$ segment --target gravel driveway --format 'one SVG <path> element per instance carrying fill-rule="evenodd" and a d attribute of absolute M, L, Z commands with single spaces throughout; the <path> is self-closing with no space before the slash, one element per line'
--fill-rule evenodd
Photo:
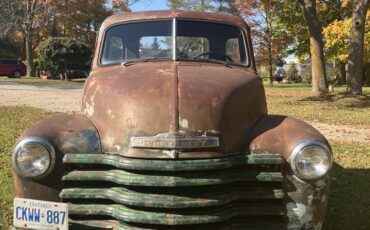
<path fill-rule="evenodd" d="M 9 83 L 3 83 L 3 81 L 0 85 L 0 106 L 27 106 L 39 108 L 54 111 L 70 113 L 76 111 L 80 111 L 81 106 L 82 90 L 83 86 L 77 85 L 70 86 L 68 85 L 60 85 L 52 84 L 48 85 L 42 84 L 39 85 L 35 84 L 31 85 L 27 84 Z"/>
<path fill-rule="evenodd" d="M 31 85 L 12 83 L 0 83 L 0 106 L 22 106 L 24 105 L 53 111 L 69 113 L 79 112 L 81 107 L 82 90 L 83 86 L 75 85 L 71 86 L 67 85 Z M 342 142 L 359 143 L 366 143 L 370 144 L 370 128 L 357 127 L 344 125 L 335 125 L 316 122 L 308 122 L 313 126 L 322 132 L 328 139 Z"/>

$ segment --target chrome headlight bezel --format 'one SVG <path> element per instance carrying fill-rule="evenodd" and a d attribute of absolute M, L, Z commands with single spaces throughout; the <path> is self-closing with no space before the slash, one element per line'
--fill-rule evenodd
<path fill-rule="evenodd" d="M 327 175 L 330 170 L 332 166 L 333 161 L 331 149 L 330 150 L 329 146 L 319 141 L 311 140 L 307 140 L 301 142 L 294 148 L 290 157 L 289 160 L 290 165 L 294 174 L 299 178 L 305 181 L 315 181 L 320 179 L 326 175 Z M 297 160 L 298 156 L 301 152 L 307 148 L 309 148 L 312 147 L 321 148 L 325 153 L 329 160 L 329 165 L 325 173 L 319 176 L 315 177 L 308 177 L 300 172 Z"/>
<path fill-rule="evenodd" d="M 56 156 L 55 151 L 53 147 L 48 141 L 43 138 L 36 136 L 28 136 L 20 141 L 14 146 L 12 156 L 12 165 L 14 170 L 18 175 L 26 178 L 35 179 L 41 179 L 49 175 L 54 168 L 56 160 Z M 27 172 L 21 170 L 19 166 L 17 158 L 19 153 L 20 153 L 20 150 L 26 148 L 23 146 L 30 143 L 34 143 L 39 145 L 43 147 L 48 153 L 49 161 L 49 165 L 48 165 L 46 170 L 45 170 L 41 173 L 37 175 L 33 175 L 27 174 Z"/>

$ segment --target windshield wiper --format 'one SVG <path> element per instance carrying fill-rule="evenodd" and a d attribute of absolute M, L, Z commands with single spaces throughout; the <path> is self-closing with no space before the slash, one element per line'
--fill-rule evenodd
<path fill-rule="evenodd" d="M 222 64 L 228 67 L 230 66 L 229 63 L 229 61 L 228 60 L 222 61 L 217 59 L 209 58 L 203 58 L 199 59 L 193 59 L 196 60 L 201 61 L 212 62 Z"/>
<path fill-rule="evenodd" d="M 120 63 L 124 66 L 129 66 L 135 63 L 142 62 L 147 62 L 151 60 L 158 60 L 158 59 L 162 60 L 165 58 L 153 57 L 148 57 L 150 58 L 137 59 L 124 62 Z"/>

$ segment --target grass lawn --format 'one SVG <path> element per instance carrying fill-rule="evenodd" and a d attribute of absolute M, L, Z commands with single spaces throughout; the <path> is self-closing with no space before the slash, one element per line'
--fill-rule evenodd
<path fill-rule="evenodd" d="M 359 229 L 370 229 L 370 221 L 369 214 L 370 198 L 369 194 L 370 188 L 370 146 L 363 144 L 332 143 L 335 162 L 332 173 L 331 193 L 329 200 L 329 206 L 326 221 L 325 219 L 324 229 L 336 230 Z M 310 97 L 310 90 L 307 86 L 293 85 L 280 85 L 276 87 L 267 87 L 266 92 L 268 97 L 269 109 L 270 113 L 289 115 L 306 120 L 343 124 L 356 125 L 369 125 L 370 112 L 369 105 L 370 88 L 364 89 L 368 96 L 363 98 L 351 97 L 345 97 L 341 94 L 329 96 L 318 100 Z M 6 229 L 11 222 L 12 210 L 11 159 L 11 150 L 17 136 L 27 127 L 36 121 L 53 115 L 53 113 L 38 109 L 15 107 L 0 107 L 0 163 L 1 167 L 0 188 L 0 203 L 2 207 L 0 210 L 0 229 Z M 344 88 L 336 88 L 336 90 L 344 91 Z"/>
<path fill-rule="evenodd" d="M 370 87 L 364 87 L 363 90 L 364 96 L 349 96 L 344 94 L 345 90 L 345 87 L 335 87 L 335 94 L 330 94 L 319 98 L 315 97 L 311 97 L 310 93 L 311 89 L 308 85 L 286 84 L 275 85 L 272 87 L 266 85 L 266 91 L 268 110 L 270 114 L 283 114 L 307 121 L 312 121 L 336 124 L 357 125 L 362 126 L 366 125 L 370 126 Z"/>
<path fill-rule="evenodd" d="M 44 79 L 33 77 L 12 78 L 5 77 L 0 77 L 0 84 L 3 82 L 21 83 L 24 84 L 56 84 L 73 85 L 77 85 L 84 84 L 84 83 L 86 80 L 86 78 L 82 78 L 72 79 L 71 81 L 55 80 L 48 79 Z"/>
<path fill-rule="evenodd" d="M 0 184 L 0 206 L 1 204 L 0 213 L 0 229 L 7 229 L 7 227 L 11 222 L 12 210 L 11 212 L 12 200 L 12 193 L 11 170 L 11 151 L 16 139 L 24 129 L 39 120 L 53 115 L 53 113 L 38 109 L 29 108 L 21 107 L 0 107 L 0 167 L 1 171 Z"/>

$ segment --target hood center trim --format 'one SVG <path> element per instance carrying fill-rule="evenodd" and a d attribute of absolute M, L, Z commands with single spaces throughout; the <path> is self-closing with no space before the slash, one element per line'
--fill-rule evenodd
<path fill-rule="evenodd" d="M 172 92 L 173 104 L 172 119 L 172 123 L 170 127 L 170 131 L 174 133 L 178 132 L 179 130 L 179 97 L 178 92 L 179 94 L 178 83 L 178 71 L 177 64 L 175 63 L 173 63 L 172 70 Z"/>
<path fill-rule="evenodd" d="M 130 142 L 130 147 L 135 148 L 172 149 L 184 149 L 207 148 L 212 148 L 220 146 L 219 137 L 213 136 L 193 136 L 186 133 L 179 132 L 175 133 L 165 133 L 159 134 L 155 136 L 141 136 L 131 137 Z"/>

